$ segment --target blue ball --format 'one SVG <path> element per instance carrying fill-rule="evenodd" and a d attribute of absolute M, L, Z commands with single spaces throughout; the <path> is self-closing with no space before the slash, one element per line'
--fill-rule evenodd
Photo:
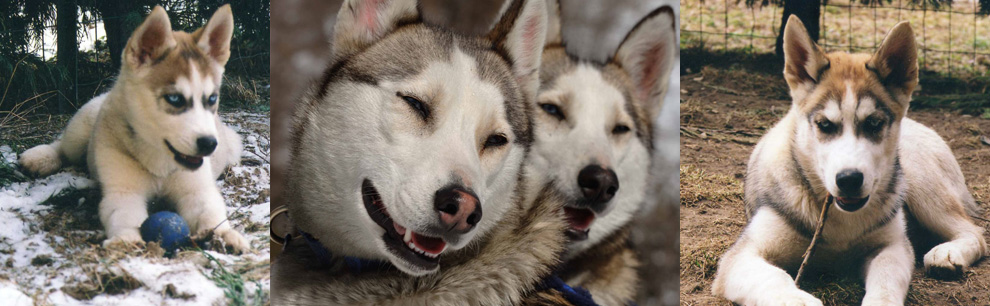
<path fill-rule="evenodd" d="M 147 242 L 153 241 L 158 242 L 163 249 L 170 253 L 179 248 L 188 245 L 190 241 L 188 225 L 182 217 L 176 213 L 168 211 L 162 211 L 151 215 L 143 222 L 140 228 L 140 232 L 143 240 Z"/>

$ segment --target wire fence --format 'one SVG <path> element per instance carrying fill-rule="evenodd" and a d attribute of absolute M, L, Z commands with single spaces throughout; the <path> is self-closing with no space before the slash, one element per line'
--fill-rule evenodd
<path fill-rule="evenodd" d="M 133 16 L 102 16 L 83 12 L 77 22 L 77 55 L 70 65 L 74 66 L 73 74 L 56 64 L 57 26 L 53 20 L 40 25 L 29 25 L 19 28 L 0 28 L 0 38 L 15 33 L 30 33 L 27 43 L 14 46 L 15 54 L 0 54 L 0 123 L 1 127 L 13 120 L 24 120 L 23 115 L 37 111 L 44 113 L 71 112 L 80 107 L 91 98 L 108 90 L 113 85 L 119 71 L 119 63 L 115 63 L 110 54 L 103 23 L 111 19 L 135 18 Z M 233 99 L 243 103 L 257 103 L 268 98 L 269 59 L 270 53 L 267 45 L 245 47 L 233 44 L 231 48 L 231 55 L 227 63 L 224 83 L 225 89 L 221 91 L 222 98 Z M 122 39 L 127 40 L 131 33 L 127 33 Z M 84 43 L 88 47 L 83 51 Z"/>
<path fill-rule="evenodd" d="M 853 0 L 824 1 L 821 6 L 819 39 L 818 44 L 828 51 L 873 52 L 882 41 L 887 31 L 900 21 L 908 21 L 914 29 L 919 46 L 919 64 L 923 70 L 933 71 L 953 77 L 987 76 L 990 69 L 990 18 L 979 14 L 979 4 L 974 0 L 958 0 L 953 3 L 933 7 L 926 1 L 918 4 L 905 0 L 894 0 L 890 2 L 872 1 L 866 4 Z M 755 53 L 773 53 L 781 24 L 783 8 L 775 5 L 762 6 L 758 3 L 750 8 L 738 0 L 708 0 L 704 1 L 681 1 L 681 47 L 699 47 L 716 51 L 739 51 Z"/>

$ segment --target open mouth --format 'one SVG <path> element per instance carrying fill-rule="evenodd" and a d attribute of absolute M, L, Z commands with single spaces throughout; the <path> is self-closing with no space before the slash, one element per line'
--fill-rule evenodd
<path fill-rule="evenodd" d="M 164 142 L 170 151 L 174 154 L 174 158 L 176 162 L 185 167 L 191 170 L 195 170 L 202 166 L 203 162 L 203 156 L 192 156 L 183 154 L 179 152 L 166 140 Z"/>
<path fill-rule="evenodd" d="M 595 215 L 593 211 L 589 209 L 569 207 L 564 206 L 565 217 L 570 227 L 565 232 L 568 238 L 573 241 L 582 241 L 587 239 L 591 223 L 595 220 Z"/>
<path fill-rule="evenodd" d="M 412 265 L 424 270 L 432 270 L 438 268 L 439 256 L 447 247 L 446 242 L 440 238 L 427 236 L 417 233 L 398 224 L 390 217 L 377 191 L 369 180 L 365 179 L 362 184 L 362 196 L 365 207 L 370 217 L 381 227 L 386 230 L 382 238 L 389 250 L 395 255 Z"/>
<path fill-rule="evenodd" d="M 835 201 L 838 206 L 842 209 L 849 212 L 853 212 L 862 208 L 869 200 L 869 196 L 863 198 L 843 197 L 835 197 Z"/>

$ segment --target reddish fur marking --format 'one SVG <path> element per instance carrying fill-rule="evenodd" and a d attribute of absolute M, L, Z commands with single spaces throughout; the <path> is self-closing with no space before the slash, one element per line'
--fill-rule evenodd
<path fill-rule="evenodd" d="M 380 30 L 377 22 L 379 9 L 384 1 L 382 0 L 372 0 L 362 5 L 358 8 L 359 20 L 360 24 L 364 25 L 368 32 L 372 34 L 378 33 Z"/>
<path fill-rule="evenodd" d="M 536 42 L 539 34 L 538 32 L 539 20 L 538 16 L 529 18 L 524 24 L 523 34 L 521 38 L 523 41 L 521 42 L 524 52 L 528 52 L 522 56 L 527 58 L 532 55 L 531 50 L 538 50 L 535 52 L 539 52 L 539 48 L 536 48 Z"/>
<path fill-rule="evenodd" d="M 664 49 L 664 45 L 661 43 L 657 43 L 646 51 L 642 65 L 640 84 L 637 84 L 640 94 L 642 100 L 648 99 L 659 75 L 659 64 L 662 59 L 661 54 Z"/>

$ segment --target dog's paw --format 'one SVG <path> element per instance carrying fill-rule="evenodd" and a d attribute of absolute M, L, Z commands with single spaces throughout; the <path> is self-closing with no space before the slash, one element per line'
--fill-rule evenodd
<path fill-rule="evenodd" d="M 246 253 L 250 249 L 250 242 L 235 230 L 231 229 L 224 232 L 220 233 L 221 238 L 229 249 L 238 254 Z"/>
<path fill-rule="evenodd" d="M 44 144 L 32 148 L 22 153 L 20 157 L 19 162 L 21 169 L 29 175 L 37 177 L 46 176 L 55 172 L 61 168 L 61 160 L 55 148 L 48 144 Z"/>
<path fill-rule="evenodd" d="M 250 247 L 250 242 L 234 229 L 228 229 L 219 229 L 215 231 L 205 230 L 194 236 L 194 240 L 198 239 L 201 240 L 211 240 L 215 242 L 218 238 L 226 248 L 223 249 L 231 253 L 238 254 L 246 253 Z"/>
<path fill-rule="evenodd" d="M 140 233 L 136 231 L 123 231 L 103 241 L 104 248 L 115 249 L 123 249 L 138 248 L 143 247 L 145 243 L 141 237 Z"/>
<path fill-rule="evenodd" d="M 955 279 L 961 277 L 964 273 L 966 268 L 962 251 L 958 249 L 955 245 L 948 243 L 943 243 L 932 248 L 924 257 L 924 262 L 926 274 L 934 278 L 941 279 Z"/>
<path fill-rule="evenodd" d="M 790 291 L 779 293 L 780 294 L 772 299 L 774 304 L 790 306 L 822 306 L 823 304 L 819 299 L 804 291 L 800 290 L 790 290 Z"/>

